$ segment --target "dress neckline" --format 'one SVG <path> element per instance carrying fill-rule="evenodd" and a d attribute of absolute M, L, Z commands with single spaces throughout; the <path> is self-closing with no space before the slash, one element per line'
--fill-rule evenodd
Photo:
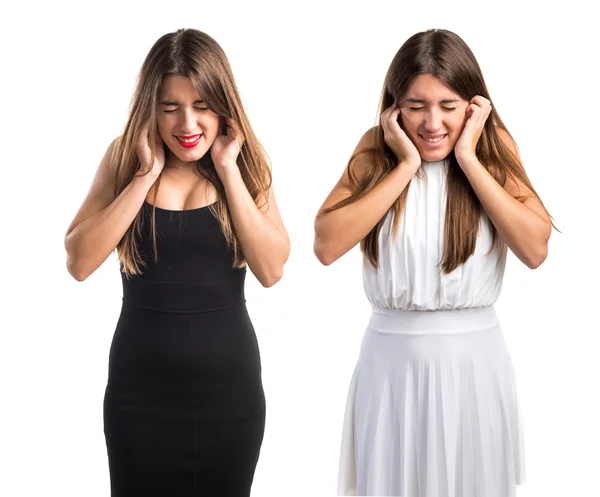
<path fill-rule="evenodd" d="M 162 211 L 172 213 L 184 213 L 189 212 L 200 211 L 208 209 L 212 206 L 217 204 L 217 201 L 207 205 L 195 208 L 189 209 L 180 209 L 176 210 L 172 209 L 167 209 L 156 206 L 145 200 L 144 203 L 146 205 L 150 208 L 154 208 L 158 211 Z"/>

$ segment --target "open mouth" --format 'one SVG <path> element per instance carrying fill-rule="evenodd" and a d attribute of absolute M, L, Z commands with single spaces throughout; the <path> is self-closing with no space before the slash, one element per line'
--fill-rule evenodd
<path fill-rule="evenodd" d="M 445 138 L 446 138 L 448 134 L 446 133 L 444 134 L 432 135 L 426 136 L 419 134 L 419 137 L 429 146 L 437 146 L 442 143 Z"/>
<path fill-rule="evenodd" d="M 194 135 L 180 136 L 175 136 L 175 137 L 180 145 L 185 148 L 193 148 L 198 144 L 202 137 L 202 134 L 198 134 Z"/>

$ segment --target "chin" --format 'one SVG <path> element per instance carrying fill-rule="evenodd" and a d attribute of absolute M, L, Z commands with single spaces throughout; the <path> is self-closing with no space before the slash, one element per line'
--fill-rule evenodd
<path fill-rule="evenodd" d="M 447 158 L 450 154 L 452 150 L 440 150 L 438 151 L 421 151 L 420 155 L 421 155 L 422 160 L 429 162 L 435 162 L 442 161 Z"/>
<path fill-rule="evenodd" d="M 179 150 L 175 152 L 171 149 L 170 151 L 172 155 L 176 157 L 179 161 L 184 162 L 195 162 L 201 159 L 207 152 L 207 150 Z"/>

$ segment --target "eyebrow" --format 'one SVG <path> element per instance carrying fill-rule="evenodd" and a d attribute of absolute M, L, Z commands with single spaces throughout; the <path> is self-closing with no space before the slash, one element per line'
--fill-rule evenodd
<path fill-rule="evenodd" d="M 409 98 L 405 100 L 405 102 L 412 103 L 426 104 L 428 102 L 424 101 L 426 100 L 413 98 Z M 445 99 L 438 102 L 442 104 L 458 103 L 461 101 L 457 99 Z"/>
<path fill-rule="evenodd" d="M 164 100 L 160 102 L 161 105 L 170 106 L 175 106 L 179 105 L 179 102 L 166 100 Z M 194 105 L 199 104 L 201 104 L 206 103 L 201 99 L 199 99 L 193 102 Z"/>

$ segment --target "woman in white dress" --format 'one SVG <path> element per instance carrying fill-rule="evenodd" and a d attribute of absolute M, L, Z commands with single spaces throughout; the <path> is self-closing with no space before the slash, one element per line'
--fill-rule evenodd
<path fill-rule="evenodd" d="M 553 222 L 525 173 L 514 142 L 493 106 L 477 61 L 462 39 L 447 30 L 431 30 L 414 35 L 399 49 L 386 75 L 380 106 L 380 125 L 368 130 L 360 140 L 344 174 L 325 201 L 315 220 L 315 254 L 323 264 L 329 265 L 359 243 L 364 255 L 363 277 L 366 294 L 373 307 L 350 388 L 343 430 L 338 495 L 377 495 L 411 497 L 511 497 L 525 477 L 523 447 L 513 369 L 493 306 L 501 289 L 507 246 L 527 267 L 536 268 L 545 260 Z"/>

